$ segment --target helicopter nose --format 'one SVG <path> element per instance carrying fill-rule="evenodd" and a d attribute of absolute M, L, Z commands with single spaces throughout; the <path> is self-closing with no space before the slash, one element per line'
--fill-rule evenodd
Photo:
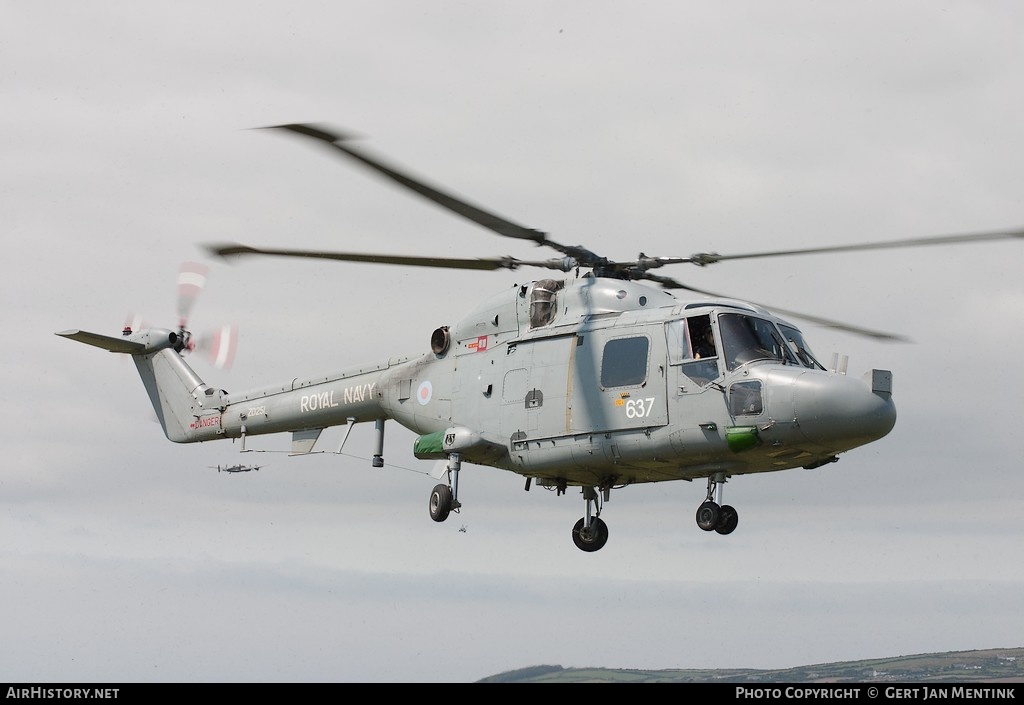
<path fill-rule="evenodd" d="M 871 370 L 860 380 L 833 373 L 804 373 L 796 382 L 793 399 L 795 416 L 802 434 L 810 441 L 833 448 L 837 451 L 850 449 L 880 439 L 889 433 L 895 425 L 896 411 L 891 397 L 892 373 L 882 370 Z"/>

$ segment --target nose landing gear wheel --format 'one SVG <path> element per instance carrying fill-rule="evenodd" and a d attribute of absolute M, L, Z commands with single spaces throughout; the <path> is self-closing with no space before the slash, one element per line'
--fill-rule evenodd
<path fill-rule="evenodd" d="M 446 520 L 452 508 L 452 499 L 453 497 L 451 488 L 444 484 L 437 484 L 433 490 L 430 498 L 429 509 L 431 518 L 436 522 L 442 522 Z"/>
<path fill-rule="evenodd" d="M 718 524 L 721 508 L 714 502 L 709 500 L 702 503 L 699 507 L 696 513 L 696 523 L 702 530 L 707 531 L 715 530 Z"/>
<path fill-rule="evenodd" d="M 587 552 L 593 552 L 598 550 L 604 546 L 608 538 L 608 529 L 606 523 L 598 517 L 594 517 L 591 521 L 591 525 L 588 529 L 584 529 L 585 519 L 581 517 L 575 524 L 572 531 L 572 538 L 576 546 L 581 550 Z"/>

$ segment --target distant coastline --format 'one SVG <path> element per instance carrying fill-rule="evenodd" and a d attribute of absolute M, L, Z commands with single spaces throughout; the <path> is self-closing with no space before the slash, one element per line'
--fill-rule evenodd
<path fill-rule="evenodd" d="M 676 669 L 654 670 L 565 667 L 558 665 L 541 665 L 522 668 L 481 679 L 480 683 L 572 682 L 607 683 L 908 683 L 1024 683 L 1024 647 L 909 655 L 865 660 L 817 664 L 783 669 Z"/>

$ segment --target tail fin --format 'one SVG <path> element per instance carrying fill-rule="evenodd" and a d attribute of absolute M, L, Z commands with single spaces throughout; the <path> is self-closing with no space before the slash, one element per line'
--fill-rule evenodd
<path fill-rule="evenodd" d="M 220 409 L 223 404 L 222 393 L 216 392 L 202 381 L 180 356 L 176 348 L 179 338 L 178 333 L 165 329 L 150 329 L 118 338 L 77 330 L 58 332 L 60 336 L 105 349 L 111 352 L 131 354 L 164 432 L 169 440 L 180 443 L 208 440 L 219 437 L 222 433 Z"/>

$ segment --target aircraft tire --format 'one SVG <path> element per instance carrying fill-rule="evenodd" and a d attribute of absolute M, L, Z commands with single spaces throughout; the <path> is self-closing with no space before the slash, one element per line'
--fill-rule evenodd
<path fill-rule="evenodd" d="M 696 522 L 699 528 L 705 531 L 711 531 L 715 529 L 719 521 L 720 509 L 719 505 L 713 501 L 707 500 L 700 505 L 696 513 Z"/>
<path fill-rule="evenodd" d="M 596 517 L 592 519 L 591 532 L 583 532 L 585 518 L 580 518 L 573 527 L 572 534 L 573 541 L 580 550 L 587 552 L 593 552 L 599 550 L 606 544 L 609 534 L 607 524 L 601 519 Z"/>
<path fill-rule="evenodd" d="M 724 505 L 720 507 L 718 520 L 715 526 L 715 531 L 722 535 L 726 535 L 732 533 L 736 528 L 738 524 L 738 513 L 735 508 L 729 505 Z"/>
<path fill-rule="evenodd" d="M 431 518 L 436 522 L 442 522 L 446 520 L 452 508 L 452 491 L 446 484 L 439 484 L 434 487 L 430 498 L 429 509 Z"/>

